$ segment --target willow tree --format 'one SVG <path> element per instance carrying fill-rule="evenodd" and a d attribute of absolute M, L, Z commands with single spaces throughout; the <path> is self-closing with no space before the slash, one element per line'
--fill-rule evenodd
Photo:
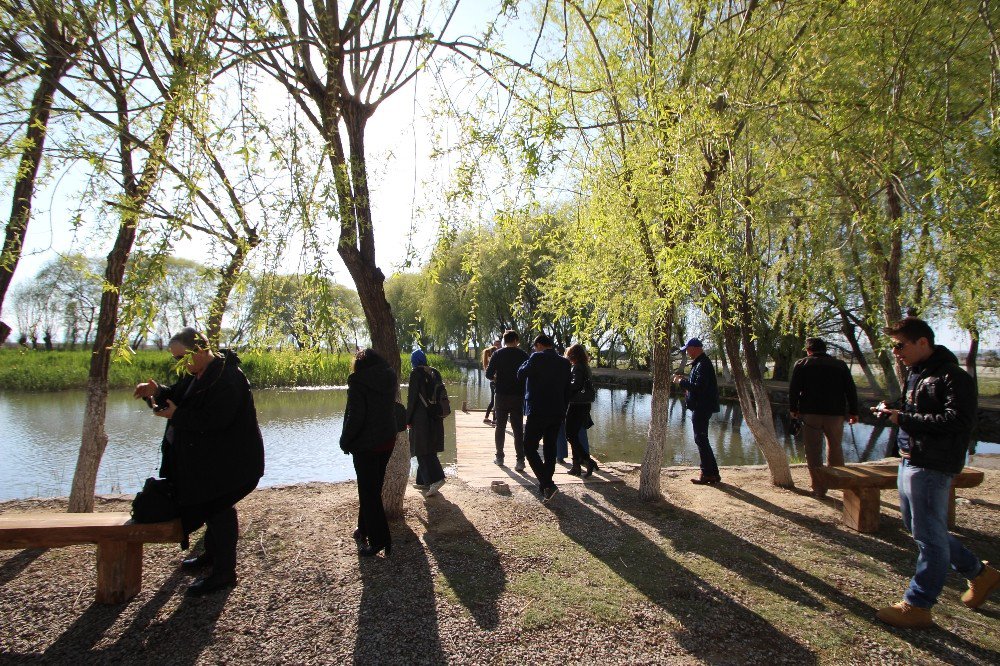
<path fill-rule="evenodd" d="M 3 148 L 3 152 L 19 152 L 18 164 L 14 175 L 10 211 L 0 258 L 0 311 L 20 258 L 31 218 L 32 206 L 51 116 L 59 82 L 74 64 L 82 42 L 77 19 L 71 6 L 58 1 L 44 0 L 23 3 L 4 0 L 0 5 L 0 46 L 6 66 L 0 77 L 0 84 L 6 93 L 16 91 L 29 80 L 35 83 L 23 124 L 23 134 Z M 0 320 L 0 346 L 12 330 Z"/>
<path fill-rule="evenodd" d="M 437 47 L 428 1 L 406 3 L 401 0 L 355 0 L 351 2 L 306 3 L 301 0 L 269 2 L 238 0 L 236 8 L 243 18 L 242 32 L 232 32 L 232 43 L 287 91 L 298 107 L 309 128 L 322 138 L 332 183 L 333 213 L 340 230 L 336 248 L 355 284 L 366 319 L 373 348 L 400 373 L 399 349 L 392 311 L 385 295 L 385 275 L 376 262 L 374 225 L 365 141 L 368 123 L 382 102 L 406 87 L 431 60 Z M 389 464 L 383 496 L 387 515 L 401 516 L 403 496 L 409 473 L 409 452 L 402 432 Z M 436 32 L 438 36 L 447 29 L 458 5 L 457 1 L 448 3 Z"/>
<path fill-rule="evenodd" d="M 209 62 L 209 35 L 215 26 L 217 5 L 179 1 L 168 5 L 149 6 L 141 4 L 103 5 L 81 22 L 85 40 L 80 58 L 94 88 L 102 93 L 103 100 L 83 97 L 92 91 L 86 88 L 79 95 L 63 90 L 90 120 L 110 129 L 108 151 L 114 155 L 106 160 L 95 148 L 94 156 L 109 167 L 98 174 L 113 173 L 112 185 L 105 183 L 101 187 L 113 197 L 108 207 L 117 217 L 117 230 L 106 264 L 102 296 L 88 378 L 81 446 L 71 488 L 69 507 L 70 512 L 92 512 L 97 473 L 108 439 L 105 428 L 109 365 L 116 348 L 121 289 L 132 248 L 164 169 L 169 144 L 189 98 L 206 84 Z"/>

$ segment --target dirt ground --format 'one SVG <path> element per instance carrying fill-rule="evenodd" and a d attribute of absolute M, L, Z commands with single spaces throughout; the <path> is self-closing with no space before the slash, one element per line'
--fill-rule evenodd
<path fill-rule="evenodd" d="M 924 632 L 892 630 L 873 618 L 878 607 L 898 601 L 913 567 L 916 549 L 901 527 L 895 492 L 882 492 L 882 527 L 877 535 L 861 535 L 842 526 L 840 492 L 821 502 L 801 491 L 775 488 L 762 468 L 725 468 L 723 485 L 702 488 L 689 483 L 691 470 L 664 469 L 665 502 L 648 505 L 638 499 L 636 472 L 623 471 L 628 483 L 567 487 L 546 505 L 521 487 L 508 496 L 471 489 L 453 478 L 434 499 L 407 490 L 405 519 L 392 524 L 394 550 L 389 558 L 359 558 L 351 538 L 357 501 L 355 484 L 308 484 L 259 490 L 240 504 L 239 584 L 231 591 L 192 600 L 182 594 L 191 578 L 176 567 L 182 553 L 173 545 L 147 545 L 142 592 L 126 605 L 94 605 L 94 546 L 81 546 L 43 551 L 0 551 L 0 663 L 172 663 L 558 664 L 563 663 L 635 664 L 1000 663 L 1000 594 L 974 613 L 959 603 L 964 582 L 953 575 L 935 611 L 936 628 Z M 982 558 L 1000 562 L 1000 471 L 990 470 L 982 487 L 959 491 L 957 534 Z M 66 510 L 62 499 L 0 503 L 0 513 Z M 102 498 L 98 511 L 128 510 L 126 498 Z M 808 488 L 806 470 L 794 468 L 797 485 Z"/>

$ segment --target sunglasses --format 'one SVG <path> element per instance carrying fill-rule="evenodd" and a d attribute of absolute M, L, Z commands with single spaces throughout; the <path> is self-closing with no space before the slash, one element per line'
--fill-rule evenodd
<path fill-rule="evenodd" d="M 891 344 L 891 349 L 894 351 L 901 351 L 906 345 L 911 343 L 905 340 L 904 341 L 896 342 Z"/>

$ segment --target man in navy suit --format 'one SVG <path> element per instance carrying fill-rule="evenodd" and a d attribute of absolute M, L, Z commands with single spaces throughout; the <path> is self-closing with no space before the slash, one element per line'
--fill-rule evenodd
<path fill-rule="evenodd" d="M 552 338 L 542 333 L 533 342 L 534 353 L 520 367 L 517 374 L 518 380 L 526 382 L 524 448 L 526 458 L 538 482 L 543 499 L 547 501 L 558 491 L 553 480 L 556 458 L 556 445 L 561 425 L 566 416 L 571 377 L 570 362 L 555 352 Z M 540 458 L 538 450 L 540 440 L 543 448 L 544 461 Z"/>

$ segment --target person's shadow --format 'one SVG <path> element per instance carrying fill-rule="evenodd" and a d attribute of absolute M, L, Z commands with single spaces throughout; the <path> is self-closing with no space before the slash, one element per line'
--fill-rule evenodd
<path fill-rule="evenodd" d="M 499 623 L 499 601 L 507 583 L 499 552 L 474 526 L 466 517 L 459 507 L 442 497 L 427 502 L 428 520 L 428 530 L 424 540 L 448 586 L 460 602 L 470 613 L 481 629 L 495 629 Z"/>
<path fill-rule="evenodd" d="M 738 654 L 758 660 L 807 665 L 819 661 L 810 649 L 776 627 L 768 620 L 733 598 L 730 593 L 696 574 L 672 557 L 635 527 L 619 519 L 607 506 L 588 495 L 581 500 L 564 494 L 559 502 L 549 505 L 563 533 L 586 550 L 649 600 L 671 615 L 684 629 L 672 633 L 679 644 L 697 659 L 712 663 L 739 661 Z M 621 493 L 638 494 L 633 489 L 616 484 L 594 485 L 590 489 L 606 497 Z M 789 589 L 784 594 L 815 608 L 819 604 L 801 591 Z M 635 508 L 620 506 L 629 514 Z M 750 645 L 759 647 L 751 654 L 748 650 Z M 670 532 L 664 525 L 663 533 Z"/>
<path fill-rule="evenodd" d="M 938 625 L 933 631 L 915 632 L 894 629 L 875 619 L 876 608 L 771 552 L 705 519 L 693 512 L 671 505 L 642 505 L 637 498 L 637 491 L 629 487 L 594 487 L 611 505 L 629 513 L 656 530 L 680 552 L 692 553 L 705 558 L 762 588 L 767 589 L 792 601 L 817 610 L 829 610 L 831 606 L 839 606 L 870 626 L 900 635 L 947 663 L 963 663 L 969 660 L 967 655 L 972 654 L 986 658 L 989 663 L 1000 663 L 1000 653 L 974 644 Z M 850 536 L 843 544 L 861 553 L 878 552 L 892 556 L 896 544 Z M 717 488 L 747 502 L 760 506 L 792 522 L 791 516 L 741 490 L 722 484 Z M 897 600 L 903 590 L 888 590 L 889 602 Z M 678 521 L 689 527 L 681 532 L 677 530 Z M 901 564 L 893 562 L 893 568 L 899 568 Z"/>
<path fill-rule="evenodd" d="M 407 664 L 443 664 L 447 662 L 440 640 L 437 616 L 434 580 L 427 556 L 415 533 L 404 522 L 393 526 L 393 550 L 390 557 L 358 557 L 362 584 L 353 663 L 360 664 L 392 663 Z"/>

